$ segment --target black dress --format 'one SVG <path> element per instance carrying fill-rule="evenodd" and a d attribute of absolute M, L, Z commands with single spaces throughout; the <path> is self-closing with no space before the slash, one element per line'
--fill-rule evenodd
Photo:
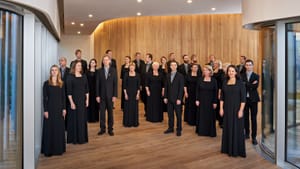
<path fill-rule="evenodd" d="M 67 85 L 67 92 L 69 97 L 71 95 L 74 102 L 76 106 L 75 110 L 70 109 L 70 111 L 68 117 L 68 126 L 67 139 L 67 143 L 80 144 L 82 144 L 88 142 L 87 120 L 87 110 L 85 102 L 86 98 L 86 94 L 89 93 L 88 82 L 86 75 L 82 75 L 82 77 L 75 77 L 75 75 L 70 75 L 68 76 Z"/>
<path fill-rule="evenodd" d="M 217 73 L 216 71 L 213 75 L 213 76 L 217 81 L 218 90 L 221 90 L 222 89 L 222 85 L 224 80 L 225 72 L 221 69 L 219 69 Z M 220 115 L 219 112 L 220 108 L 220 104 L 219 104 L 220 102 L 218 97 L 217 100 L 217 108 L 215 110 L 216 114 L 216 118 L 218 121 L 220 126 L 222 127 L 223 125 L 223 119 Z"/>
<path fill-rule="evenodd" d="M 218 88 L 217 87 L 217 83 L 215 79 L 211 77 L 211 81 L 204 81 L 204 78 L 200 78 L 198 82 L 196 92 L 196 98 L 200 103 L 198 111 L 198 123 L 196 127 L 196 132 L 198 135 L 205 136 L 215 137 L 216 135 L 216 124 L 215 126 L 216 116 L 215 111 L 213 107 L 213 104 L 217 104 L 217 92 Z"/>
<path fill-rule="evenodd" d="M 152 122 L 162 122 L 163 120 L 163 109 L 162 105 L 163 105 L 162 93 L 162 89 L 164 86 L 164 80 L 162 75 L 160 74 L 156 76 L 151 72 L 149 72 L 146 77 L 146 83 L 145 81 L 146 87 L 148 87 L 150 92 L 150 96 L 147 96 L 147 111 L 146 120 Z"/>
<path fill-rule="evenodd" d="M 188 123 L 190 125 L 196 125 L 196 120 L 198 115 L 197 114 L 197 107 L 195 103 L 196 99 L 196 94 L 197 82 L 200 77 L 198 76 L 191 76 L 191 74 L 190 74 L 185 77 L 185 86 L 187 89 L 188 94 L 188 98 L 186 99 L 185 100 L 184 118 L 184 121 Z"/>
<path fill-rule="evenodd" d="M 43 92 L 43 98 L 44 112 L 48 112 L 48 119 L 44 118 L 43 128 L 42 141 L 42 147 L 41 152 L 46 156 L 56 155 L 60 155 L 64 153 L 66 149 L 65 142 L 65 133 L 64 119 L 62 113 L 64 108 L 65 109 L 66 108 L 65 93 L 65 87 L 60 88 L 59 86 L 50 86 L 47 80 L 45 83 L 44 81 Z"/>
<path fill-rule="evenodd" d="M 124 100 L 124 106 L 123 125 L 126 127 L 137 127 L 139 124 L 139 118 L 138 114 L 139 114 L 138 104 L 138 100 L 136 100 L 136 96 L 138 92 L 140 89 L 140 76 L 137 72 L 135 76 L 129 76 L 128 73 L 124 76 L 123 82 L 123 86 L 126 91 L 128 96 L 128 100 Z"/>
<path fill-rule="evenodd" d="M 87 116 L 88 122 L 98 122 L 99 120 L 99 105 L 96 101 L 96 78 L 97 72 L 95 71 L 96 72 L 87 71 L 87 76 L 89 87 L 89 105 L 87 111 Z"/>
<path fill-rule="evenodd" d="M 124 80 L 124 77 L 127 73 L 128 75 L 129 70 L 129 66 L 127 69 L 125 66 L 125 64 L 123 64 L 121 68 L 121 72 L 120 77 L 121 80 Z M 121 88 L 122 89 L 121 92 L 122 90 L 121 97 L 121 109 L 124 109 L 124 102 L 125 98 L 123 90 L 124 88 L 123 83 L 120 85 L 122 85 Z"/>
<path fill-rule="evenodd" d="M 222 89 L 221 97 L 221 101 L 224 101 L 224 108 L 223 106 L 224 112 L 222 142 L 221 151 L 222 153 L 226 153 L 230 156 L 237 156 L 246 157 L 245 143 L 244 132 L 244 118 L 238 118 L 238 112 L 240 108 L 240 103 L 245 103 L 246 99 L 246 91 L 245 86 L 241 80 L 236 80 L 236 84 L 232 85 L 228 85 L 227 82 L 224 82 Z"/>
<path fill-rule="evenodd" d="M 168 71 L 166 67 L 164 68 L 163 69 L 162 65 L 160 65 L 159 70 L 159 71 L 163 77 L 163 79 L 164 83 L 167 79 L 166 80 L 167 75 L 167 71 Z M 167 112 L 167 103 L 166 105 L 163 101 L 163 112 Z"/>

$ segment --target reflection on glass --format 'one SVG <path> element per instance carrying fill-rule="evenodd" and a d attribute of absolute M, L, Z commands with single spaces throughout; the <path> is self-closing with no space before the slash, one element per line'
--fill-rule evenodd
<path fill-rule="evenodd" d="M 300 167 L 300 23 L 295 23 L 291 24 L 287 24 L 286 28 L 287 32 L 287 102 L 286 119 L 287 117 L 286 124 L 286 160 L 294 165 Z"/>
<path fill-rule="evenodd" d="M 275 124 L 274 122 L 275 120 L 273 108 L 273 99 L 274 77 L 274 63 L 273 63 L 275 51 L 275 44 L 276 40 L 275 29 L 274 27 L 267 27 L 262 30 L 263 31 L 264 39 L 263 57 L 262 78 L 262 146 L 264 151 L 268 154 L 274 159 L 275 149 Z"/>
<path fill-rule="evenodd" d="M 10 12 L 6 11 L 0 10 L 0 169 L 10 169 L 22 168 L 22 75 L 21 73 L 22 67 L 22 17 Z"/>

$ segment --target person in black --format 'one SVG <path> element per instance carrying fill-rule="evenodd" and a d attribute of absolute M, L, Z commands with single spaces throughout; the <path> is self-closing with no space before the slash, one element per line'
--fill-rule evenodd
<path fill-rule="evenodd" d="M 116 69 L 117 72 L 117 65 L 116 61 L 113 57 L 113 55 L 112 50 L 108 49 L 108 51 L 107 49 L 105 53 L 108 57 L 109 55 L 110 63 L 110 67 L 112 67 Z M 104 65 L 102 62 L 102 67 L 104 67 Z"/>
<path fill-rule="evenodd" d="M 244 55 L 240 56 L 240 63 L 241 64 L 237 65 L 238 72 L 239 70 L 240 75 L 243 75 L 246 71 L 245 65 L 245 61 L 247 60 L 246 56 L 242 56 Z"/>
<path fill-rule="evenodd" d="M 129 64 L 129 72 L 124 76 L 123 85 L 124 88 L 122 92 L 124 92 L 125 98 L 124 106 L 123 125 L 126 127 L 137 127 L 139 124 L 139 109 L 138 102 L 140 95 L 140 78 L 139 73 L 135 72 L 136 68 L 134 63 Z"/>
<path fill-rule="evenodd" d="M 110 62 L 111 60 L 109 56 L 105 55 L 103 58 L 103 66 L 98 72 L 98 74 L 96 80 L 96 99 L 97 101 L 100 105 L 100 130 L 97 135 L 103 135 L 106 131 L 106 111 L 107 109 L 108 119 L 108 133 L 110 136 L 114 136 L 113 127 L 114 120 L 113 117 L 113 104 L 116 100 L 117 96 L 117 89 L 118 85 L 117 79 L 118 81 L 116 69 L 110 66 Z"/>
<path fill-rule="evenodd" d="M 163 108 L 162 104 L 163 102 L 162 98 L 164 93 L 164 80 L 163 76 L 159 72 L 159 63 L 155 61 L 152 65 L 152 71 L 147 74 L 146 78 L 145 85 L 147 96 L 147 106 L 146 110 L 147 110 L 146 120 L 150 122 L 162 122 L 163 120 Z"/>
<path fill-rule="evenodd" d="M 148 72 L 152 72 L 152 62 L 153 64 L 152 60 L 153 58 L 152 54 L 148 53 L 146 55 L 146 63 L 142 70 L 141 79 L 141 89 L 142 87 L 141 94 L 141 99 L 144 104 L 144 111 L 145 113 L 144 115 L 146 118 L 147 114 L 147 95 L 145 85 L 146 77 L 148 73 Z"/>
<path fill-rule="evenodd" d="M 213 73 L 212 67 L 208 65 L 205 65 L 203 69 L 203 76 L 202 78 L 198 80 L 196 92 L 196 104 L 199 108 L 197 114 L 199 114 L 197 118 L 196 133 L 200 136 L 205 136 L 216 137 L 216 127 L 215 123 L 216 119 L 215 109 L 217 106 L 217 93 L 218 89 L 217 85 L 217 81 L 212 77 Z"/>
<path fill-rule="evenodd" d="M 259 75 L 253 72 L 253 67 L 254 65 L 252 60 L 246 60 L 245 62 L 246 72 L 242 75 L 242 79 L 246 85 L 246 103 L 244 111 L 245 127 L 245 138 L 248 139 L 249 137 L 250 132 L 249 121 L 249 113 L 251 116 L 251 131 L 252 143 L 253 145 L 257 145 L 256 134 L 257 136 L 257 119 L 258 103 L 260 100 L 257 89 L 259 85 Z"/>
<path fill-rule="evenodd" d="M 171 52 L 173 53 L 169 53 L 168 58 L 167 65 L 168 69 L 168 73 L 170 73 L 172 71 L 170 67 L 171 62 L 175 61 L 177 64 L 178 65 L 180 64 L 174 59 L 176 58 L 175 53 Z"/>
<path fill-rule="evenodd" d="M 86 75 L 82 73 L 82 67 L 81 63 L 83 63 L 79 60 L 76 60 L 73 64 L 72 66 L 71 73 L 68 77 L 67 84 L 67 92 L 71 107 L 68 117 L 67 143 L 80 144 L 87 143 L 88 141 L 87 118 L 87 108 L 89 104 L 89 90 L 88 81 Z"/>
<path fill-rule="evenodd" d="M 167 58 L 164 56 L 163 55 L 160 59 L 160 64 L 159 71 L 163 77 L 165 83 L 167 75 L 168 71 L 167 62 Z M 163 101 L 163 112 L 167 112 L 167 103 L 166 105 Z"/>
<path fill-rule="evenodd" d="M 61 77 L 61 78 L 64 83 L 65 90 L 66 94 L 65 92 L 66 100 L 65 98 L 66 104 L 66 111 L 67 111 L 65 119 L 65 130 L 67 130 L 67 125 L 68 113 L 70 108 L 70 104 L 68 99 L 66 87 L 67 78 L 70 72 L 70 68 L 69 68 L 65 65 L 67 65 L 67 59 L 65 57 L 61 57 L 59 60 L 60 69 Z"/>
<path fill-rule="evenodd" d="M 196 64 L 198 67 L 198 74 L 197 72 L 198 75 L 202 76 L 202 69 L 200 65 L 200 63 L 199 65 L 197 61 L 197 57 L 194 53 L 192 56 L 191 54 L 191 62 L 190 63 L 192 64 Z"/>
<path fill-rule="evenodd" d="M 182 102 L 184 90 L 184 79 L 183 75 L 178 72 L 177 71 L 177 62 L 173 60 L 170 64 L 171 69 L 171 73 L 168 74 L 167 77 L 165 88 L 164 97 L 164 102 L 169 105 L 168 106 L 168 116 L 169 120 L 168 124 L 168 128 L 164 133 L 166 134 L 175 132 L 174 131 L 174 110 L 175 110 L 177 121 L 177 131 L 176 135 L 181 137 L 182 125 Z"/>
<path fill-rule="evenodd" d="M 121 78 L 121 91 L 125 90 L 124 89 L 123 83 L 122 82 L 124 78 L 125 75 L 128 74 L 129 70 L 129 65 L 131 61 L 131 57 L 129 56 L 125 56 L 125 62 L 122 66 L 121 69 L 120 80 Z M 125 96 L 123 91 L 121 94 L 121 108 L 123 111 L 124 106 Z"/>
<path fill-rule="evenodd" d="M 224 80 L 225 73 L 222 68 L 222 67 L 221 63 L 222 64 L 220 60 L 215 60 L 213 70 L 213 76 L 217 81 L 218 89 L 217 106 L 215 110 L 216 118 L 218 121 L 219 126 L 222 128 L 223 126 L 223 119 L 220 115 L 219 113 L 220 107 L 220 99 L 222 84 Z"/>
<path fill-rule="evenodd" d="M 85 74 L 87 71 L 87 62 L 86 61 L 82 59 L 82 51 L 79 49 L 78 48 L 75 52 L 76 58 L 75 60 L 71 62 L 70 67 L 72 68 L 74 63 L 77 61 L 80 61 L 82 66 L 82 74 Z"/>
<path fill-rule="evenodd" d="M 190 59 L 189 61 L 189 56 L 185 54 L 182 58 L 183 58 L 184 64 L 183 62 L 180 66 L 179 64 L 178 71 L 178 72 L 185 76 L 189 74 L 191 70 Z"/>
<path fill-rule="evenodd" d="M 136 52 L 135 56 L 135 60 L 133 61 L 135 64 L 135 68 L 136 66 L 135 70 L 137 73 L 141 75 L 143 69 L 145 65 L 145 61 L 141 59 L 141 53 L 140 52 Z"/>
<path fill-rule="evenodd" d="M 61 79 L 61 75 L 59 71 L 59 67 L 57 65 L 53 65 L 50 70 L 50 75 L 49 80 L 45 81 L 43 87 L 43 94 L 44 116 L 43 130 L 42 141 L 42 146 L 41 151 L 45 156 L 60 155 L 64 153 L 66 149 L 65 142 L 65 133 L 64 119 L 66 114 L 65 89 L 63 81 Z"/>
<path fill-rule="evenodd" d="M 97 72 L 96 67 L 97 69 L 97 63 L 96 59 L 91 59 L 89 63 L 89 69 L 86 74 L 87 76 L 89 87 L 89 105 L 87 109 L 87 116 L 88 122 L 98 122 L 99 120 L 99 106 L 97 102 L 96 101 L 96 78 Z"/>
<path fill-rule="evenodd" d="M 207 64 L 205 65 L 210 65 L 212 68 L 214 65 L 215 59 L 216 61 L 215 55 L 209 55 L 208 60 L 209 60 Z"/>
<path fill-rule="evenodd" d="M 237 156 L 246 157 L 245 141 L 244 128 L 244 122 L 243 113 L 245 105 L 246 99 L 246 90 L 243 81 L 239 79 L 238 72 L 237 68 L 233 65 L 229 65 L 227 71 L 227 77 L 226 81 L 224 81 L 221 94 L 220 109 L 220 115 L 224 117 L 222 138 L 221 153 L 225 153 L 231 156 Z"/>
<path fill-rule="evenodd" d="M 184 121 L 188 124 L 193 126 L 196 125 L 196 120 L 198 116 L 196 104 L 195 105 L 196 97 L 196 91 L 198 79 L 202 76 L 198 74 L 198 65 L 196 64 L 192 64 L 191 68 L 191 72 L 185 77 L 185 83 L 184 92 L 185 102 L 184 117 Z"/>

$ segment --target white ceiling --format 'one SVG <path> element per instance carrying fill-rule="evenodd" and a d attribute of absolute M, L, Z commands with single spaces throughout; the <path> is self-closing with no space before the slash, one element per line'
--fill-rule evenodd
<path fill-rule="evenodd" d="M 77 34 L 78 30 L 83 34 L 91 34 L 97 26 L 100 23 L 106 20 L 117 18 L 126 17 L 131 17 L 136 16 L 136 12 L 141 12 L 143 16 L 155 16 L 172 15 L 195 14 L 222 13 L 241 13 L 241 0 L 194 0 L 190 5 L 186 1 L 188 0 L 143 0 L 142 3 L 137 3 L 137 0 L 64 0 L 64 18 L 65 34 Z M 93 15 L 93 19 L 88 17 L 89 13 Z M 216 11 L 212 11 L 211 8 L 216 8 Z M 83 27 L 80 26 L 80 23 L 84 23 Z M 75 25 L 71 25 L 71 22 L 75 22 Z"/>

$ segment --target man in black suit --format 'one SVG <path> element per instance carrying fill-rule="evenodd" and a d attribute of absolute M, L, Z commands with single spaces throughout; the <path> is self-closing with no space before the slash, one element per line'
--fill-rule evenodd
<path fill-rule="evenodd" d="M 168 69 L 168 73 L 170 73 L 171 72 L 170 63 L 174 61 L 177 63 L 178 66 L 180 64 L 174 59 L 176 58 L 175 53 L 174 54 L 173 52 L 169 54 L 167 64 Z"/>
<path fill-rule="evenodd" d="M 87 71 L 87 62 L 86 61 L 82 59 L 82 51 L 79 49 L 78 48 L 75 52 L 76 58 L 77 59 L 71 62 L 70 67 L 71 69 L 76 60 L 79 60 L 81 61 L 82 65 L 83 74 L 85 74 Z"/>
<path fill-rule="evenodd" d="M 257 89 L 259 85 L 259 75 L 253 72 L 253 65 L 254 65 L 252 60 L 246 60 L 245 63 L 246 72 L 242 75 L 242 79 L 244 82 L 246 86 L 246 95 L 247 99 L 246 100 L 246 104 L 244 109 L 245 129 L 245 134 L 246 134 L 245 138 L 248 139 L 249 137 L 250 132 L 249 121 L 249 113 L 251 116 L 251 133 L 252 141 L 253 145 L 257 145 L 256 134 L 257 136 L 257 119 L 258 103 L 260 100 L 257 90 Z"/>
<path fill-rule="evenodd" d="M 107 49 L 105 53 L 108 57 L 109 55 L 110 61 L 110 67 L 112 67 L 116 69 L 117 72 L 117 65 L 116 61 L 113 57 L 113 55 L 112 50 L 108 49 L 108 51 Z M 102 62 L 102 67 L 104 67 L 104 65 Z"/>
<path fill-rule="evenodd" d="M 190 73 L 191 69 L 191 65 L 189 64 L 190 60 L 189 61 L 189 56 L 185 54 L 182 58 L 183 58 L 183 62 L 185 62 L 181 64 L 178 68 L 178 72 L 185 76 L 186 76 Z"/>
<path fill-rule="evenodd" d="M 144 59 L 143 61 L 141 58 L 141 53 L 140 52 L 136 52 L 135 56 L 135 60 L 132 62 L 134 62 L 136 66 L 135 71 L 141 75 L 141 73 L 145 65 Z"/>
<path fill-rule="evenodd" d="M 246 72 L 245 61 L 247 60 L 246 57 L 247 56 L 242 56 L 244 55 L 240 56 L 240 63 L 241 64 L 237 65 L 237 67 L 241 76 L 243 74 Z"/>
<path fill-rule="evenodd" d="M 146 60 L 145 58 L 146 62 L 145 64 L 142 68 L 141 73 L 141 88 L 142 86 L 141 94 L 141 98 L 144 104 L 144 110 L 145 114 L 144 114 L 146 118 L 146 112 L 147 114 L 146 110 L 147 104 L 147 96 L 145 86 L 145 82 L 147 74 L 152 71 L 152 67 L 153 61 L 152 62 L 153 57 L 151 53 L 147 53 L 146 56 Z"/>
<path fill-rule="evenodd" d="M 67 112 L 65 118 L 65 128 L 67 131 L 67 123 L 68 109 L 70 106 L 70 105 L 67 93 L 66 86 L 67 77 L 69 74 L 70 70 L 71 69 L 66 66 L 67 64 L 67 59 L 65 57 L 61 57 L 59 60 L 60 69 L 61 77 L 61 78 L 64 83 L 65 88 L 66 102 Z"/>
<path fill-rule="evenodd" d="M 174 110 L 176 115 L 177 121 L 177 129 L 176 127 L 177 132 L 176 134 L 177 136 L 181 136 L 182 126 L 182 102 L 184 90 L 184 79 L 183 75 L 178 72 L 177 71 L 177 62 L 175 61 L 171 61 L 173 62 L 170 62 L 171 73 L 168 73 L 166 80 L 165 90 L 164 95 L 164 101 L 166 105 L 167 103 L 168 117 L 169 119 L 168 124 L 168 128 L 164 133 L 166 134 L 175 132 L 174 131 Z"/>
<path fill-rule="evenodd" d="M 110 62 L 111 60 L 109 56 L 106 54 L 103 58 L 103 66 L 98 72 L 96 80 L 96 99 L 99 104 L 100 102 L 100 130 L 97 135 L 103 135 L 106 131 L 106 111 L 107 109 L 108 119 L 108 133 L 111 137 L 112 136 L 114 135 L 113 130 L 113 122 L 114 124 L 113 115 L 113 104 L 116 100 L 117 96 L 117 74 L 116 69 L 110 66 Z"/>

